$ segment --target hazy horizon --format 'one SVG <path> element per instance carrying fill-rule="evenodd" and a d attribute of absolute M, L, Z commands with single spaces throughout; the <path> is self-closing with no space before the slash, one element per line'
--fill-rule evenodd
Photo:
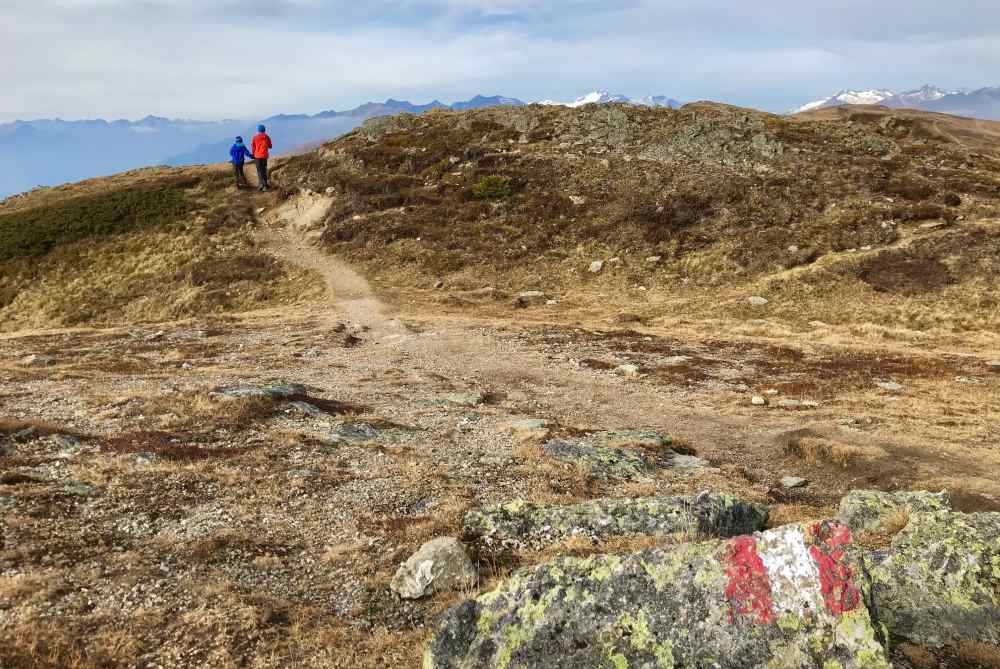
<path fill-rule="evenodd" d="M 816 6 L 786 0 L 734 7 L 720 0 L 627 1 L 611 3 L 588 0 L 374 0 L 362 6 L 340 0 L 174 0 L 9 0 L 0 10 L 0 21 L 15 28 L 0 47 L 0 56 L 10 64 L 0 121 L 40 119 L 139 119 L 148 115 L 197 120 L 240 119 L 348 108 L 390 97 L 419 103 L 497 94 L 533 101 L 545 98 L 569 100 L 596 88 L 635 96 L 661 94 L 683 100 L 711 99 L 779 112 L 847 87 L 910 89 L 928 83 L 953 88 L 990 86 L 1000 65 L 1000 6 L 984 1 L 962 0 L 946 5 L 925 0 L 871 3 L 849 0 Z"/>

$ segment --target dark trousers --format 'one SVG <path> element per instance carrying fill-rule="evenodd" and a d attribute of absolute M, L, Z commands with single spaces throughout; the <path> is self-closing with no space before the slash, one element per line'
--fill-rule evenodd
<path fill-rule="evenodd" d="M 267 160 L 266 158 L 256 158 L 255 161 L 259 182 L 260 188 L 269 188 Z"/>
<path fill-rule="evenodd" d="M 237 188 L 245 186 L 248 186 L 243 163 L 233 163 L 233 165 L 236 181 Z"/>

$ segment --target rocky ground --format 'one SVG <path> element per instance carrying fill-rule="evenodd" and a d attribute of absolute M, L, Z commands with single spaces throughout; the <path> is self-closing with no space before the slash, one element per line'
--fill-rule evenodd
<path fill-rule="evenodd" d="M 264 215 L 259 236 L 276 257 L 296 258 L 335 298 L 293 310 L 170 323 L 151 328 L 22 332 L 0 338 L 3 540 L 0 556 L 0 654 L 6 666 L 417 666 L 431 632 L 451 605 L 504 583 L 513 571 L 563 555 L 583 556 L 694 544 L 748 532 L 834 516 L 841 497 L 854 488 L 949 488 L 956 508 L 972 512 L 998 509 L 996 423 L 1000 370 L 987 356 L 839 340 L 825 326 L 783 341 L 722 328 L 698 337 L 685 327 L 668 333 L 635 321 L 586 323 L 557 315 L 558 305 L 528 306 L 523 324 L 491 315 L 455 317 L 427 309 L 440 293 L 401 293 L 386 307 L 349 268 L 316 261 L 293 230 Z M 410 578 L 396 571 L 425 541 L 458 537 L 473 562 L 433 586 L 438 573 L 412 562 Z M 434 666 L 481 666 L 474 661 L 437 657 Z M 543 665 L 526 654 L 516 666 Z M 500 518 L 487 510 L 506 503 Z"/>
<path fill-rule="evenodd" d="M 823 667 L 997 667 L 1000 639 L 1000 345 L 996 334 L 997 154 L 995 135 L 962 122 L 852 109 L 845 117 L 789 119 L 716 105 L 692 105 L 677 113 L 611 108 L 500 110 L 379 120 L 314 152 L 275 163 L 275 193 L 238 193 L 219 167 L 143 171 L 39 192 L 0 203 L 0 396 L 0 667 Z"/>

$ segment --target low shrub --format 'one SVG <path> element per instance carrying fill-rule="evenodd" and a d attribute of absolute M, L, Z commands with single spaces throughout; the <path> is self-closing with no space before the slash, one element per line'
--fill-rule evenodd
<path fill-rule="evenodd" d="M 513 195 L 513 189 L 509 178 L 497 175 L 485 176 L 472 186 L 472 193 L 477 199 L 494 201 L 508 199 Z"/>

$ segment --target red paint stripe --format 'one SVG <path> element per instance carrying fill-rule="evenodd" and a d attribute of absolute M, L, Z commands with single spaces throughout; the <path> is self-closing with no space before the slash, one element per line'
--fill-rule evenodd
<path fill-rule="evenodd" d="M 818 568 L 821 592 L 828 610 L 836 615 L 855 610 L 861 604 L 861 594 L 854 580 L 854 572 L 847 562 L 844 548 L 852 542 L 851 532 L 847 526 L 835 521 L 824 521 L 811 527 L 812 544 L 809 548 L 810 553 Z"/>
<path fill-rule="evenodd" d="M 725 592 L 726 598 L 730 605 L 730 622 L 745 618 L 761 624 L 771 624 L 776 620 L 771 593 L 771 587 L 766 568 L 757 551 L 756 539 L 752 536 L 736 537 L 730 541 L 730 552 L 726 559 L 727 565 L 726 575 L 729 579 Z"/>

